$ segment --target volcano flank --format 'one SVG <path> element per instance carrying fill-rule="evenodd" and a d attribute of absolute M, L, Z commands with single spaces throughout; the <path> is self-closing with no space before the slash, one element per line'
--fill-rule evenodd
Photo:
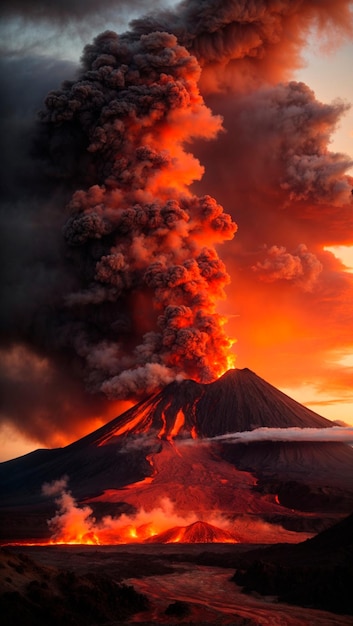
<path fill-rule="evenodd" d="M 231 540 L 246 542 L 300 541 L 304 532 L 314 533 L 353 510 L 353 450 L 347 443 L 319 439 L 333 424 L 290 398 L 249 370 L 229 370 L 212 384 L 202 384 L 189 380 L 174 382 L 94 432 L 62 449 L 40 450 L 1 464 L 1 529 L 4 541 L 42 540 L 51 536 L 65 541 L 74 537 L 63 526 L 63 511 L 68 518 L 71 507 L 80 512 L 86 536 L 98 543 L 122 543 L 133 540 L 178 541 L 202 542 Z M 60 508 L 47 526 L 46 520 L 54 515 L 53 495 L 60 493 L 50 482 L 61 480 L 61 496 L 56 502 Z M 271 430 L 294 434 L 291 440 L 271 440 Z M 316 441 L 306 439 L 307 429 L 315 433 Z M 246 439 L 258 431 L 259 439 Z M 43 483 L 48 486 L 42 494 Z"/>

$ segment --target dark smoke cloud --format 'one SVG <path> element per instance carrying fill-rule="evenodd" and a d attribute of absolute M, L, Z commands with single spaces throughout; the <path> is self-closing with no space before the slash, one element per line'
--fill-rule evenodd
<path fill-rule="evenodd" d="M 26 0 L 16 0 L 12 2 L 2 2 L 0 8 L 0 53 L 5 56 L 10 55 L 18 57 L 22 60 L 35 54 L 42 56 L 53 55 L 52 64 L 59 59 L 78 59 L 84 45 L 94 37 L 97 33 L 107 28 L 113 28 L 119 31 L 125 30 L 132 16 L 137 16 L 147 10 L 142 0 L 71 0 L 36 0 L 27 2 Z M 149 0 L 148 11 L 156 10 L 168 4 L 168 0 Z"/>
<path fill-rule="evenodd" d="M 351 184 L 344 174 L 351 160 L 327 151 L 328 137 L 347 107 L 341 103 L 322 105 L 304 84 L 282 82 L 298 64 L 299 52 L 309 28 L 316 23 L 327 31 L 327 24 L 342 36 L 350 32 L 349 2 L 310 1 L 225 2 L 183 2 L 174 10 L 156 10 L 152 16 L 134 22 L 130 30 L 119 37 L 107 30 L 84 49 L 81 67 L 32 55 L 21 61 L 16 55 L 3 61 L 4 102 L 2 112 L 4 168 L 2 204 L 4 289 L 1 344 L 8 360 L 1 382 L 6 392 L 3 417 L 48 443 L 55 432 L 69 432 L 105 415 L 108 397 L 136 397 L 178 377 L 189 376 L 206 381 L 226 367 L 230 343 L 215 308 L 230 278 L 215 248 L 233 237 L 236 225 L 209 192 L 222 202 L 242 228 L 225 257 L 229 267 L 240 266 L 251 290 L 268 279 L 272 286 L 278 279 L 307 293 L 327 283 L 327 256 L 323 257 L 317 226 L 305 218 L 311 241 L 302 233 L 303 214 L 321 211 L 322 229 L 344 236 L 352 219 L 350 207 L 342 203 Z M 96 10 L 109 11 L 112 2 L 44 4 L 11 3 L 5 16 L 21 15 L 39 22 L 44 18 L 58 25 L 63 17 L 87 16 L 91 24 Z M 280 213 L 296 221 L 286 238 L 278 225 Z M 197 151 L 206 167 L 204 182 L 195 184 L 204 168 L 189 151 L 198 139 Z M 34 113 L 49 90 L 38 126 L 33 130 Z M 226 132 L 210 143 L 221 129 L 220 113 Z M 213 115 L 198 91 L 201 84 Z M 10 407 L 16 388 L 22 390 Z M 125 2 L 113 4 L 124 12 Z"/>
<path fill-rule="evenodd" d="M 260 86 L 257 90 L 228 96 L 212 95 L 207 100 L 212 110 L 222 114 L 227 132 L 221 135 L 213 146 L 201 145 L 197 152 L 205 166 L 205 177 L 195 188 L 200 194 L 207 188 L 209 193 L 215 194 L 227 211 L 236 206 L 235 215 L 239 230 L 233 244 L 225 249 L 223 257 L 237 290 L 228 290 L 227 311 L 238 315 L 232 323 L 238 336 L 237 353 L 241 364 L 254 363 L 253 368 L 265 377 L 272 376 L 277 385 L 290 386 L 303 384 L 303 357 L 305 353 L 306 379 L 315 381 L 320 391 L 329 389 L 340 394 L 345 383 L 351 388 L 349 371 L 333 372 L 334 351 L 344 353 L 351 351 L 351 335 L 353 296 L 353 277 L 332 253 L 325 250 L 328 245 L 351 245 L 353 228 L 352 195 L 353 178 L 346 173 L 352 166 L 352 158 L 331 151 L 330 140 L 347 108 L 345 103 L 338 101 L 328 104 L 321 103 L 306 85 L 292 81 L 271 86 Z M 269 349 L 272 356 L 269 364 Z"/>
<path fill-rule="evenodd" d="M 260 87 L 253 93 L 232 95 L 227 98 L 213 96 L 208 99 L 212 109 L 222 114 L 227 132 L 221 135 L 212 149 L 202 146 L 202 157 L 207 169 L 201 185 L 209 185 L 212 190 L 219 188 L 219 195 L 226 207 L 231 204 L 230 199 L 238 206 L 237 215 L 240 226 L 243 219 L 257 219 L 262 243 L 268 243 L 274 229 L 278 227 L 280 215 L 288 215 L 299 223 L 295 235 L 300 227 L 312 237 L 311 227 L 316 230 L 319 241 L 329 222 L 335 231 L 334 237 L 338 236 L 337 228 L 340 224 L 347 234 L 347 221 L 351 226 L 351 178 L 345 174 L 353 163 L 351 157 L 328 150 L 331 137 L 349 106 L 338 100 L 330 104 L 325 104 L 317 100 L 313 91 L 303 83 L 292 82 Z M 323 222 L 318 224 L 309 220 L 314 210 L 321 213 Z M 257 233 L 245 227 L 240 235 L 253 237 Z M 226 156 L 230 164 L 226 169 L 221 155 Z M 307 217 L 304 225 L 303 218 L 306 213 Z"/>
<path fill-rule="evenodd" d="M 188 185 L 204 171 L 199 163 L 183 146 L 194 137 L 213 138 L 222 125 L 205 105 L 198 91 L 199 65 L 171 34 L 153 33 L 131 43 L 109 31 L 99 36 L 85 50 L 78 79 L 64 82 L 61 90 L 49 93 L 41 116 L 35 148 L 39 172 L 36 181 L 27 181 L 31 191 L 26 208 L 26 235 L 35 239 L 28 246 L 28 265 L 23 269 L 8 267 L 14 284 L 18 271 L 21 278 L 18 286 L 13 286 L 4 311 L 8 332 L 4 340 L 5 345 L 14 342 L 33 351 L 32 359 L 45 359 L 47 377 L 53 381 L 52 372 L 70 363 L 84 379 L 88 390 L 115 398 L 139 398 L 180 376 L 210 381 L 227 365 L 227 353 L 230 343 L 223 329 L 223 319 L 215 311 L 215 305 L 230 279 L 213 245 L 233 237 L 236 226 L 212 197 L 199 198 L 189 192 Z M 38 388 L 39 378 L 32 369 L 20 386 L 28 400 L 30 390 Z M 43 414 L 51 412 L 54 425 L 59 418 L 42 393 Z M 27 410 L 27 418 L 41 437 L 46 438 L 37 421 Z M 18 409 L 18 403 L 11 409 L 7 393 L 4 410 L 7 417 Z M 29 290 L 32 295 L 22 310 L 18 306 Z M 14 389 L 5 371 L 5 383 L 9 392 Z M 73 405 L 83 405 L 79 391 Z M 67 420 L 65 411 L 61 406 L 63 426 Z M 21 229 L 17 234 L 17 249 L 21 238 Z M 32 400 L 31 404 L 38 412 L 38 403 Z M 22 283 L 30 287 L 22 292 Z M 53 391 L 52 381 L 47 388 Z"/>
<path fill-rule="evenodd" d="M 33 129 L 35 120 L 47 92 L 65 79 L 75 76 L 76 65 L 68 61 L 63 61 L 40 55 L 27 55 L 25 59 L 9 54 L 0 58 L 0 78 L 2 86 L 2 94 L 0 102 L 0 117 L 2 165 L 0 174 L 1 178 L 2 201 L 16 197 L 21 203 L 25 194 L 19 188 L 19 179 L 22 187 L 26 183 L 26 197 L 34 192 L 33 176 L 38 178 L 39 174 L 38 162 L 34 162 L 31 152 L 31 142 L 33 138 Z M 11 219 L 13 211 L 7 211 L 7 217 Z"/>

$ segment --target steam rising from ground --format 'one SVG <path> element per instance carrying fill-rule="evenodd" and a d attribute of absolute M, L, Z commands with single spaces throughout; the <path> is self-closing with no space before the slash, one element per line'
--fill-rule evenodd
<path fill-rule="evenodd" d="M 193 511 L 183 517 L 174 512 L 174 507 L 169 498 L 162 498 L 157 506 L 150 511 L 146 511 L 142 508 L 133 515 L 122 514 L 118 517 L 105 516 L 99 521 L 95 520 L 91 506 L 79 505 L 68 489 L 68 478 L 64 477 L 59 480 L 44 484 L 42 488 L 42 494 L 50 497 L 57 496 L 55 501 L 59 508 L 54 517 L 47 522 L 52 533 L 51 539 L 55 543 L 76 543 L 109 544 L 131 543 L 135 541 L 140 542 L 173 527 L 189 525 L 195 522 L 199 519 Z M 224 529 L 229 528 L 231 522 L 220 515 L 214 514 L 206 521 Z"/>

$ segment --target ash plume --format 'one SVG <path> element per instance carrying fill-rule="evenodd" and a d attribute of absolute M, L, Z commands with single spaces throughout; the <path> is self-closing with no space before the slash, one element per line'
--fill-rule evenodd
<path fill-rule="evenodd" d="M 106 420 L 110 399 L 136 399 L 175 379 L 190 377 L 207 383 L 227 368 L 231 342 L 217 307 L 229 282 L 228 270 L 218 255 L 219 245 L 227 241 L 227 267 L 241 264 L 243 257 L 229 247 L 237 228 L 228 212 L 241 224 L 256 223 L 256 242 L 249 245 L 246 227 L 240 247 L 252 256 L 242 275 L 253 292 L 259 282 L 283 280 L 308 292 L 326 277 L 322 256 L 302 235 L 297 241 L 283 241 L 280 227 L 273 228 L 273 213 L 283 208 L 293 214 L 306 203 L 317 201 L 324 209 L 326 233 L 330 218 L 336 231 L 351 214 L 340 205 L 350 186 L 344 173 L 352 161 L 327 151 L 329 134 L 347 108 L 345 104 L 321 105 L 304 85 L 284 82 L 298 65 L 306 34 L 315 25 L 322 34 L 331 30 L 342 39 L 352 32 L 349 0 L 240 2 L 210 0 L 201 3 L 194 0 L 163 10 L 156 1 L 153 14 L 133 21 L 127 33 L 103 32 L 85 47 L 80 68 L 45 57 L 26 57 L 22 69 L 26 78 L 36 67 L 34 83 L 12 91 L 2 111 L 2 138 L 7 157 L 4 169 L 2 214 L 5 290 L 3 298 L 1 348 L 6 360 L 0 383 L 4 399 L 2 419 L 46 443 L 61 443 Z M 42 3 L 37 0 L 30 10 L 25 2 L 18 1 L 2 9 L 4 17 L 17 15 L 41 23 L 43 19 L 57 25 L 86 15 L 91 24 L 99 8 L 109 16 L 113 2 Z M 17 56 L 3 64 L 3 83 L 7 95 L 21 71 Z M 23 113 L 26 101 L 34 111 L 40 98 L 50 88 L 36 128 Z M 266 197 L 266 202 L 253 202 L 254 191 L 243 194 L 244 183 Z M 280 251 L 271 265 L 258 250 Z M 301 133 L 289 115 L 295 106 Z M 122 0 L 113 5 L 125 11 L 127 4 Z M 257 136 L 256 150 L 248 135 Z M 332 207 L 341 213 L 332 221 Z M 143 12 L 142 1 L 131 4 Z M 285 269 L 279 277 L 278 263 Z M 219 195 L 227 213 L 218 202 Z"/>
<path fill-rule="evenodd" d="M 205 105 L 197 87 L 199 67 L 195 59 L 168 33 L 152 33 L 130 43 L 111 32 L 105 32 L 86 48 L 82 60 L 82 71 L 78 80 L 64 84 L 62 89 L 48 95 L 45 109 L 41 115 L 41 130 L 49 149 L 53 175 L 84 183 L 83 188 L 75 192 L 67 207 L 69 216 L 63 228 L 67 257 L 76 276 L 76 288 L 66 294 L 62 314 L 66 319 L 59 331 L 64 340 L 85 362 L 87 384 L 91 390 L 106 393 L 109 397 L 138 398 L 181 375 L 208 382 L 226 367 L 230 343 L 223 329 L 223 319 L 215 312 L 215 306 L 230 278 L 215 249 L 215 244 L 232 238 L 237 227 L 214 199 L 208 196 L 199 198 L 189 192 L 188 185 L 203 173 L 200 164 L 183 146 L 194 137 L 211 138 L 219 131 L 221 122 Z M 74 163 L 54 158 L 58 151 L 80 155 Z"/>

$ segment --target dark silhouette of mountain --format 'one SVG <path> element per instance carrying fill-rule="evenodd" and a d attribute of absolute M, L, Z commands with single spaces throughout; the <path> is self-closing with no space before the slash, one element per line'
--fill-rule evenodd
<path fill-rule="evenodd" d="M 40 493 L 43 483 L 57 480 L 66 475 L 69 479 L 69 487 L 77 501 L 89 503 L 97 519 L 108 514 L 130 513 L 143 507 L 146 511 L 156 507 L 161 498 L 170 498 L 178 512 L 202 512 L 204 520 L 208 511 L 219 511 L 229 516 L 250 514 L 283 524 L 289 528 L 307 528 L 335 515 L 353 511 L 353 448 L 343 443 L 323 443 L 266 441 L 242 443 L 211 441 L 203 443 L 204 439 L 235 432 L 248 431 L 257 428 L 329 428 L 334 424 L 295 401 L 247 369 L 229 371 L 212 384 L 200 384 L 190 380 L 172 383 L 97 430 L 64 448 L 49 450 L 39 450 L 19 458 L 0 464 L 0 529 L 7 539 L 11 536 L 26 537 L 32 525 L 32 537 L 41 537 L 49 532 L 45 520 L 54 513 L 55 505 Z"/>
<path fill-rule="evenodd" d="M 231 432 L 244 431 L 262 427 L 280 428 L 293 427 L 302 427 L 323 428 L 332 426 L 332 422 L 320 416 L 289 397 L 246 368 L 230 370 L 212 384 L 202 384 L 189 380 L 171 383 L 160 392 L 135 406 L 93 433 L 73 444 L 75 446 L 87 445 L 87 443 L 102 445 L 126 433 L 133 434 L 151 431 L 156 431 L 163 439 L 193 432 L 200 437 L 212 437 Z"/>
<path fill-rule="evenodd" d="M 353 579 L 353 514 L 323 531 L 311 539 L 296 545 L 280 545 L 248 553 L 240 564 L 234 576 L 234 581 L 244 587 L 245 591 L 251 592 L 255 591 L 265 595 L 277 595 L 281 601 L 318 608 L 342 614 L 353 615 L 353 599 L 351 591 L 351 583 Z"/>

